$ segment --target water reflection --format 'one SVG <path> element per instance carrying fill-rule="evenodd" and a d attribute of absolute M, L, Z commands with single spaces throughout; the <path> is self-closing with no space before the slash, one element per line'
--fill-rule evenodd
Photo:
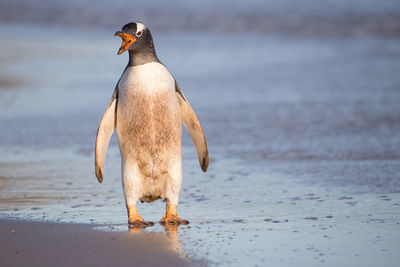
<path fill-rule="evenodd" d="M 142 227 L 129 226 L 128 228 L 128 232 L 131 233 L 144 233 L 161 235 L 165 237 L 166 237 L 166 241 L 167 249 L 174 252 L 179 256 L 184 259 L 186 259 L 185 254 L 181 240 L 179 238 L 179 225 L 161 225 L 163 229 L 164 232 L 149 232 L 150 228 L 152 227 L 146 229 Z"/>
<path fill-rule="evenodd" d="M 183 248 L 181 240 L 179 239 L 179 235 L 178 230 L 180 226 L 178 225 L 163 225 L 165 235 L 169 240 L 171 245 L 171 249 L 177 253 L 180 257 L 185 258 L 185 254 Z"/>

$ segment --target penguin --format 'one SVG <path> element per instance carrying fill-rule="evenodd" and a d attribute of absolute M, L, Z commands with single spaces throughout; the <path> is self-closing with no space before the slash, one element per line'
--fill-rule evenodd
<path fill-rule="evenodd" d="M 166 200 L 166 211 L 159 223 L 175 225 L 190 223 L 178 217 L 177 209 L 182 179 L 182 123 L 187 128 L 196 149 L 201 169 L 206 173 L 209 163 L 208 149 L 205 136 L 200 122 L 176 81 L 164 64 L 158 59 L 155 49 L 151 32 L 142 22 L 132 22 L 123 26 L 121 31 L 114 33 L 123 40 L 117 54 L 119 55 L 128 50 L 129 55 L 129 61 L 117 84 L 98 128 L 95 149 L 95 174 L 100 184 L 103 180 L 104 164 L 109 141 L 116 128 L 121 158 L 121 172 L 123 188 L 130 227 L 145 227 L 154 225 L 154 222 L 144 221 L 138 213 L 136 205 L 138 201 L 145 202 L 152 202 L 159 199 Z"/>

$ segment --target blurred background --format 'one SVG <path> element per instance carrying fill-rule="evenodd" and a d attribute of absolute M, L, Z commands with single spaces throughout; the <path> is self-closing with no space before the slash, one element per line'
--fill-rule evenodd
<path fill-rule="evenodd" d="M 349 2 L 344 0 L 327 0 L 322 2 L 317 0 L 305 0 L 301 1 L 287 0 L 278 1 L 270 0 L 233 1 L 224 0 L 215 2 L 210 0 L 200 1 L 172 0 L 167 3 L 158 0 L 142 1 L 134 1 L 116 0 L 111 2 L 104 0 L 91 1 L 87 0 L 57 1 L 44 0 L 33 3 L 27 0 L 11 1 L 2 0 L 0 14 L 2 23 L 23 23 L 94 29 L 120 26 L 128 21 L 135 20 L 145 21 L 155 31 L 166 31 L 170 32 L 183 31 L 220 32 L 274 34 L 287 34 L 299 36 L 361 36 L 370 35 L 392 37 L 398 36 L 400 30 L 399 21 L 399 3 L 395 0 L 389 0 L 381 2 L 370 0 L 357 0 Z"/>
<path fill-rule="evenodd" d="M 8 1 L 0 0 L 0 211 L 3 216 L 38 220 L 124 224 L 126 219 L 121 188 L 118 145 L 114 135 L 107 158 L 104 184 L 98 186 L 93 169 L 93 151 L 97 127 L 118 80 L 128 61 L 126 54 L 116 55 L 121 41 L 113 33 L 130 21 L 141 21 L 151 29 L 159 58 L 176 78 L 203 125 L 209 146 L 211 162 L 209 172 L 202 174 L 189 135 L 184 131 L 184 178 L 181 196 L 181 215 L 192 222 L 193 228 L 190 234 L 183 231 L 181 238 L 187 253 L 225 264 L 259 264 L 266 261 L 290 266 L 300 257 L 307 266 L 323 262 L 337 264 L 342 259 L 345 263 L 396 266 L 400 217 L 400 1 L 347 0 L 191 1 L 180 0 L 164 1 L 83 0 L 79 1 Z M 143 207 L 143 217 L 158 221 L 163 203 Z M 243 248 L 251 250 L 248 256 L 241 254 Z M 274 255 L 265 255 L 272 250 Z"/>

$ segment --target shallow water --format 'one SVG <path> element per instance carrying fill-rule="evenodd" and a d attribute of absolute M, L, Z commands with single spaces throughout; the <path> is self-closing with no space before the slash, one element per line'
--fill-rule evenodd
<path fill-rule="evenodd" d="M 377 38 L 316 38 L 251 35 L 239 42 L 236 34 L 189 33 L 154 33 L 158 55 L 174 75 L 201 120 L 208 141 L 211 159 L 209 171 L 204 175 L 199 168 L 193 145 L 185 131 L 183 154 L 183 182 L 178 214 L 192 223 L 178 229 L 177 245 L 188 257 L 206 260 L 211 265 L 239 266 L 264 265 L 294 266 L 344 265 L 355 266 L 397 266 L 400 241 L 400 105 L 400 76 L 396 74 L 400 66 L 400 40 Z M 45 221 L 92 223 L 96 230 L 128 231 L 127 218 L 120 180 L 120 160 L 115 136 L 107 157 L 104 183 L 99 185 L 94 175 L 93 150 L 97 126 L 127 60 L 126 55 L 115 56 L 120 43 L 110 32 L 98 29 L 88 33 L 84 31 L 10 25 L 0 27 L 0 33 L 9 37 L 0 41 L 0 162 L 0 216 Z M 159 201 L 151 204 L 139 204 L 139 211 L 146 220 L 159 221 L 164 211 L 164 203 Z M 165 232 L 163 228 L 157 224 L 145 231 Z"/>

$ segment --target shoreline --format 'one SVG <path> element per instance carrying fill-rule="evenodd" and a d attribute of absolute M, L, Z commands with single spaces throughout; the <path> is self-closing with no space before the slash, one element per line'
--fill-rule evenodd
<path fill-rule="evenodd" d="M 168 237 L 160 233 L 128 232 L 112 231 L 108 232 L 93 229 L 99 225 L 55 223 L 15 220 L 0 218 L 0 266 L 129 266 L 190 266 L 190 261 L 184 258 L 175 251 L 173 242 Z"/>

